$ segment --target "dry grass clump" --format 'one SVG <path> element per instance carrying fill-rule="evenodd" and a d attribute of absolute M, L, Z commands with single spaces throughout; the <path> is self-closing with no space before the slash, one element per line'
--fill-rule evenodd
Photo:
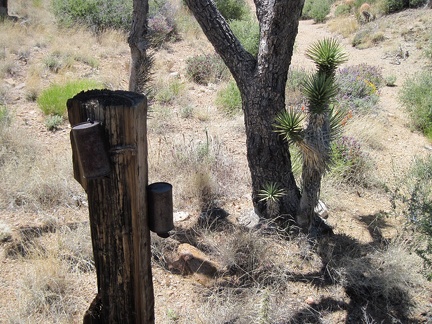
<path fill-rule="evenodd" d="M 190 230 L 177 232 L 169 242 L 159 240 L 152 253 L 157 252 L 157 261 L 163 266 L 164 255 L 175 252 L 175 239 L 192 244 L 200 249 L 225 269 L 217 280 L 200 292 L 202 299 L 194 310 L 171 310 L 168 317 L 178 323 L 202 322 L 207 323 L 297 323 L 378 322 L 385 322 L 391 319 L 395 319 L 401 322 L 410 322 L 412 315 L 418 313 L 416 302 L 420 296 L 426 294 L 426 280 L 422 275 L 421 259 L 413 253 L 406 240 L 396 239 L 387 245 L 383 240 L 368 244 L 363 244 L 348 236 L 339 234 L 329 237 L 324 237 L 313 243 L 302 237 L 291 237 L 278 232 L 271 224 L 266 224 L 259 230 L 249 230 L 235 226 L 225 219 L 214 220 L 216 226 L 195 226 Z M 321 295 L 316 295 L 317 288 Z"/>
<path fill-rule="evenodd" d="M 91 252 L 91 242 L 88 224 L 77 224 L 67 227 L 51 228 L 48 232 L 46 228 L 25 228 L 16 242 L 10 244 L 8 256 L 12 256 L 12 248 L 24 248 L 26 251 L 16 251 L 15 262 L 20 268 L 15 270 L 18 277 L 16 292 L 16 298 L 11 299 L 10 307 L 14 309 L 8 320 L 12 323 L 32 322 L 69 323 L 73 322 L 80 318 L 87 307 L 92 294 L 88 290 L 94 283 L 93 263 Z"/>
<path fill-rule="evenodd" d="M 327 239 L 319 245 L 318 252 L 322 257 L 325 264 L 325 269 L 328 280 L 334 285 L 339 285 L 343 287 L 350 299 L 350 312 L 355 316 L 372 318 L 378 322 L 390 317 L 398 319 L 403 322 L 409 319 L 415 307 L 415 296 L 412 292 L 414 287 L 420 290 L 427 280 L 421 275 L 422 270 L 420 258 L 413 253 L 406 241 L 396 239 L 386 246 L 380 248 L 369 245 L 361 245 L 346 236 L 339 236 L 333 239 Z"/>
<path fill-rule="evenodd" d="M 344 38 L 348 38 L 359 29 L 359 25 L 357 20 L 355 17 L 349 16 L 351 17 L 337 17 L 328 21 L 327 24 L 331 32 L 341 34 Z"/>
<path fill-rule="evenodd" d="M 195 138 L 180 137 L 178 136 L 173 139 L 169 139 L 162 135 L 156 144 L 150 138 L 149 153 L 149 174 L 151 178 L 157 178 L 150 181 L 167 181 L 175 184 L 174 199 L 176 208 L 181 209 L 196 205 L 200 211 L 220 205 L 219 201 L 224 197 L 229 197 L 231 192 L 229 185 L 232 180 L 232 163 L 225 153 L 225 147 L 218 139 L 207 132 Z"/>
<path fill-rule="evenodd" d="M 1 208 L 17 208 L 35 211 L 46 210 L 60 206 L 74 206 L 74 196 L 79 196 L 82 190 L 72 178 L 71 161 L 71 154 L 67 151 L 56 154 L 47 155 L 43 154 L 44 150 L 41 144 L 36 141 L 22 129 L 9 126 L 5 126 L 0 132 L 0 141 L 1 145 L 0 156 L 0 204 Z"/>

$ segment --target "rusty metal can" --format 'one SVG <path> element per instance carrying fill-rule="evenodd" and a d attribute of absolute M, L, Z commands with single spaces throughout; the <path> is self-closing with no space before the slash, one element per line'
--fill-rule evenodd
<path fill-rule="evenodd" d="M 167 237 L 169 236 L 168 232 L 174 228 L 173 217 L 173 208 L 172 189 L 172 185 L 168 183 L 164 182 L 158 182 L 156 183 L 150 184 L 147 188 L 148 205 L 149 219 L 149 224 L 150 230 L 156 233 L 162 237 Z"/>
<path fill-rule="evenodd" d="M 111 170 L 110 160 L 108 155 L 106 142 L 103 135 L 103 129 L 100 123 L 95 121 L 96 122 L 86 122 L 78 124 L 72 127 L 72 133 L 75 144 L 79 162 L 84 178 L 89 179 L 97 179 L 108 175 Z"/>

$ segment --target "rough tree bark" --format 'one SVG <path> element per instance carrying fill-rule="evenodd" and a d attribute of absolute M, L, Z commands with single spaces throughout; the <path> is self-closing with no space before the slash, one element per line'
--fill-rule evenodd
<path fill-rule="evenodd" d="M 262 217 L 267 217 L 265 203 L 259 201 L 258 193 L 266 183 L 275 182 L 285 189 L 287 193 L 280 201 L 280 210 L 281 214 L 295 215 L 299 204 L 300 194 L 292 173 L 290 155 L 286 144 L 281 137 L 274 132 L 273 124 L 277 114 L 285 109 L 285 89 L 288 71 L 291 61 L 295 39 L 298 31 L 298 23 L 305 0 L 255 0 L 256 12 L 260 28 L 260 38 L 259 51 L 256 58 L 246 51 L 232 32 L 229 26 L 211 0 L 185 0 L 207 37 L 230 70 L 236 82 L 241 94 L 246 130 L 247 157 L 252 179 L 252 197 L 256 213 Z"/>
<path fill-rule="evenodd" d="M 8 0 L 0 0 L 0 17 L 3 17 L 8 16 Z"/>
<path fill-rule="evenodd" d="M 149 76 L 150 62 L 147 52 L 148 46 L 148 8 L 149 10 L 148 0 L 133 0 L 133 19 L 131 29 L 128 39 L 131 52 L 131 66 L 129 86 L 129 91 L 143 93 Z"/>

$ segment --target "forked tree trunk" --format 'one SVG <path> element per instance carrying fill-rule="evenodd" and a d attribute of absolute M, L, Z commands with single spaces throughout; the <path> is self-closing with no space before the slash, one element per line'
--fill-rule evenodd
<path fill-rule="evenodd" d="M 261 217 L 267 217 L 265 202 L 259 202 L 258 192 L 263 189 L 266 183 L 275 182 L 288 193 L 280 201 L 280 213 L 295 216 L 299 202 L 300 194 L 292 173 L 290 156 L 286 142 L 274 132 L 273 124 L 277 114 L 285 109 L 285 87 L 295 39 L 298 31 L 298 22 L 303 6 L 304 0 L 277 0 L 271 1 L 255 0 L 256 12 L 260 28 L 260 41 L 258 54 L 256 58 L 246 51 L 232 32 L 228 24 L 216 8 L 214 2 L 210 0 L 185 0 L 207 37 L 230 70 L 236 82 L 241 94 L 246 128 L 247 155 L 252 181 L 252 197 L 255 209 Z"/>

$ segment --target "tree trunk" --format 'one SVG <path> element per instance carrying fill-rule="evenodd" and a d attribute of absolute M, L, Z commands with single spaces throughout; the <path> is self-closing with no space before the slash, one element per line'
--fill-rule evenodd
<path fill-rule="evenodd" d="M 185 0 L 207 37 L 230 70 L 236 82 L 241 94 L 246 128 L 247 156 L 252 179 L 252 198 L 256 212 L 263 217 L 267 217 L 266 213 L 265 202 L 259 202 L 258 193 L 266 183 L 275 182 L 288 193 L 281 199 L 280 210 L 281 214 L 288 214 L 294 216 L 298 207 L 300 194 L 292 173 L 290 157 L 287 144 L 274 131 L 273 125 L 276 115 L 285 109 L 285 87 L 295 39 L 298 31 L 298 22 L 303 6 L 304 0 L 278 0 L 266 1 L 255 0 L 256 12 L 260 28 L 260 40 L 258 56 L 254 57 L 243 48 L 225 20 L 216 8 L 212 0 Z"/>
<path fill-rule="evenodd" d="M 0 0 L 0 17 L 8 16 L 8 0 Z"/>
<path fill-rule="evenodd" d="M 151 61 L 147 55 L 148 43 L 148 8 L 149 10 L 148 0 L 133 0 L 133 20 L 128 40 L 131 52 L 131 65 L 130 72 L 129 91 L 144 93 L 145 89 L 150 73 Z"/>

